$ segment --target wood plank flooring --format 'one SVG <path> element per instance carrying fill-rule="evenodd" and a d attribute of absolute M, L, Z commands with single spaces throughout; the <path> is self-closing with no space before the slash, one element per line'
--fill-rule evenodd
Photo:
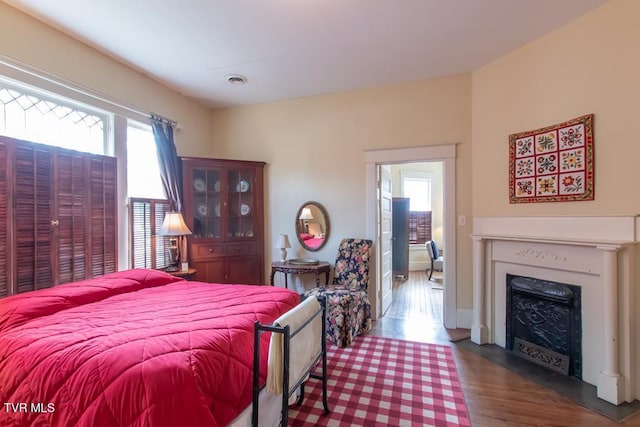
<path fill-rule="evenodd" d="M 434 274 L 432 282 L 428 282 L 425 272 L 410 272 L 409 279 L 402 281 L 396 280 L 394 284 L 394 301 L 385 316 L 375 322 L 371 334 L 379 336 L 415 341 L 448 345 L 452 348 L 473 427 L 530 426 L 574 427 L 579 426 L 640 426 L 640 414 L 636 414 L 620 424 L 577 404 L 572 400 L 527 379 L 480 356 L 458 347 L 450 341 L 468 336 L 469 330 L 446 330 L 442 324 L 442 291 L 436 288 L 447 285 L 438 280 L 443 276 Z"/>

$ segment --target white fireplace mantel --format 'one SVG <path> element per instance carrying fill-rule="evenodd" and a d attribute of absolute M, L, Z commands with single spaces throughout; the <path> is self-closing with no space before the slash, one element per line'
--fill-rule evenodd
<path fill-rule="evenodd" d="M 505 345 L 506 274 L 515 274 L 577 285 L 582 287 L 582 332 L 583 380 L 597 386 L 597 396 L 615 405 L 636 399 L 640 390 L 640 367 L 634 355 L 640 353 L 640 341 L 635 336 L 640 329 L 635 311 L 640 305 L 640 292 L 635 292 L 638 234 L 640 222 L 637 216 L 611 216 L 607 217 L 521 217 L 475 218 L 473 235 L 473 321 L 471 338 L 474 343 Z"/>

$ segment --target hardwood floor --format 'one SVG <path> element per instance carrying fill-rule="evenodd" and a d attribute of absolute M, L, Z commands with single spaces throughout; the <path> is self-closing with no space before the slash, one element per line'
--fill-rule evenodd
<path fill-rule="evenodd" d="M 452 348 L 473 427 L 527 426 L 554 426 L 558 427 L 589 426 L 640 426 L 640 414 L 636 414 L 620 424 L 593 411 L 579 405 L 572 400 L 529 380 L 482 357 L 457 346 L 450 340 L 457 340 L 470 335 L 468 330 L 446 330 L 442 324 L 442 290 L 438 290 L 443 284 L 437 280 L 442 276 L 434 274 L 432 282 L 428 282 L 425 272 L 411 272 L 407 280 L 394 282 L 394 301 L 385 316 L 375 322 L 370 334 L 386 337 L 447 345 Z"/>

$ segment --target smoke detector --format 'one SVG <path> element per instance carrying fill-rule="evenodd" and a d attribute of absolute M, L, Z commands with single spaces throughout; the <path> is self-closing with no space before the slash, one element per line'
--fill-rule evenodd
<path fill-rule="evenodd" d="M 244 76 L 237 74 L 230 74 L 226 76 L 225 76 L 227 80 L 230 84 L 237 85 L 241 85 L 245 84 L 247 80 Z"/>

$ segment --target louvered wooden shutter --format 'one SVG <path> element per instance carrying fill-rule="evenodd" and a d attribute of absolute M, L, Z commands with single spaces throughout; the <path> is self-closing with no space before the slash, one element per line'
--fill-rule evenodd
<path fill-rule="evenodd" d="M 52 237 L 51 226 L 52 212 L 51 203 L 53 199 L 53 170 L 51 150 L 47 147 L 43 147 L 36 144 L 18 143 L 16 147 L 14 168 L 15 172 L 15 225 L 16 289 L 18 293 L 49 287 L 53 284 L 51 245 Z"/>
<path fill-rule="evenodd" d="M 91 257 L 90 262 L 91 277 L 97 276 L 116 271 L 117 267 L 116 196 L 116 158 L 94 155 L 89 158 L 90 166 L 90 201 L 89 212 L 91 236 L 89 251 Z"/>
<path fill-rule="evenodd" d="M 170 262 L 168 254 L 168 238 L 157 234 L 163 224 L 166 213 L 171 211 L 171 206 L 169 201 L 157 200 L 152 203 L 154 215 L 153 217 L 154 225 L 151 237 L 151 244 L 154 249 L 155 255 L 154 266 L 151 268 L 163 268 L 169 266 Z"/>
<path fill-rule="evenodd" d="M 409 244 L 422 244 L 432 239 L 432 211 L 409 211 Z"/>
<path fill-rule="evenodd" d="M 170 211 L 170 204 L 168 200 L 151 199 L 141 198 L 131 198 L 129 202 L 129 220 L 130 228 L 131 266 L 134 268 L 162 268 L 169 265 L 167 253 L 167 238 L 156 235 L 163 222 L 165 214 Z"/>
<path fill-rule="evenodd" d="M 88 221 L 86 210 L 88 203 L 88 192 L 89 188 L 86 178 L 89 164 L 84 154 L 77 152 L 60 150 L 56 157 L 56 195 L 55 199 L 58 225 L 53 228 L 57 236 L 57 243 L 54 247 L 54 261 L 58 270 L 57 285 L 87 278 L 87 253 L 86 246 L 88 242 Z"/>
<path fill-rule="evenodd" d="M 116 271 L 117 267 L 116 202 L 116 159 L 18 140 L 6 137 L 0 137 L 0 240 L 0 296 L 46 288 L 56 284 L 74 281 Z"/>
<path fill-rule="evenodd" d="M 0 298 L 9 295 L 9 265 L 12 261 L 9 248 L 8 221 L 9 206 L 8 167 L 8 148 L 6 144 L 0 141 Z"/>

